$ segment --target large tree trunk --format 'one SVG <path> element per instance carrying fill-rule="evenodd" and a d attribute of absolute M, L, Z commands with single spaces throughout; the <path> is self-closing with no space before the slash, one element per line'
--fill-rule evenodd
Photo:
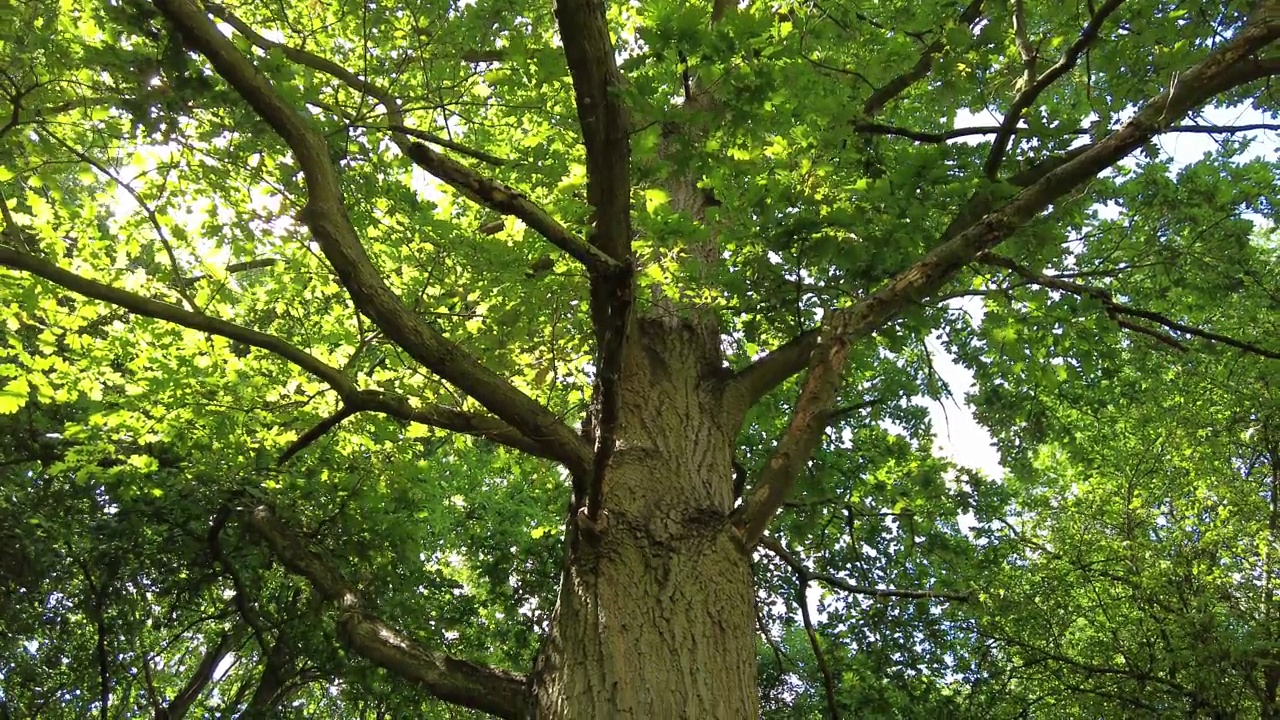
<path fill-rule="evenodd" d="M 722 372 L 716 335 L 685 322 L 639 320 L 628 347 L 618 448 L 605 479 L 603 505 L 608 515 L 599 531 L 570 522 L 567 557 L 557 611 L 535 675 L 538 715 L 543 718 L 753 718 L 758 715 L 752 616 L 753 590 L 747 553 L 727 521 L 732 505 L 732 458 L 737 413 L 726 412 L 718 385 Z"/>

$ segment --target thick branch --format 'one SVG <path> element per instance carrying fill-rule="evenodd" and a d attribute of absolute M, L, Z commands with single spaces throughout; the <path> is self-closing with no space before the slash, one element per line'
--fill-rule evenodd
<path fill-rule="evenodd" d="M 248 514 L 249 527 L 291 571 L 305 578 L 320 597 L 335 608 L 340 637 L 347 646 L 373 663 L 401 677 L 418 683 L 434 696 L 446 702 L 490 713 L 503 718 L 529 718 L 532 700 L 529 683 L 521 676 L 476 664 L 427 649 L 387 624 L 364 607 L 357 591 L 337 569 L 282 523 L 268 507 L 260 506 Z"/>
<path fill-rule="evenodd" d="M 945 230 L 940 239 L 944 242 L 953 239 L 963 231 L 969 228 L 984 216 L 996 208 L 997 203 L 993 195 L 991 186 L 987 185 L 979 188 L 973 192 Z M 1024 188 L 1037 182 L 1050 173 L 1084 154 L 1092 146 L 1081 146 L 1044 159 L 1002 181 L 1014 187 Z"/>
<path fill-rule="evenodd" d="M 756 360 L 730 378 L 727 390 L 730 407 L 743 414 L 770 391 L 805 368 L 820 336 L 818 330 L 808 330 Z"/>
<path fill-rule="evenodd" d="M 735 527 L 739 528 L 745 544 L 750 548 L 761 537 L 776 511 L 786 499 L 794 482 L 820 442 L 829 412 L 840 386 L 841 374 L 851 346 L 850 337 L 841 321 L 825 323 L 809 359 L 809 370 L 787 427 L 779 441 L 772 457 L 766 462 L 753 486 L 733 515 Z"/>
<path fill-rule="evenodd" d="M 342 372 L 279 337 L 263 333 L 216 318 L 151 299 L 83 277 L 31 255 L 0 245 L 0 265 L 27 272 L 80 295 L 121 307 L 138 315 L 168 322 L 212 335 L 219 336 L 273 353 L 328 384 L 354 411 L 378 412 L 400 419 L 485 438 L 540 457 L 555 459 L 545 447 L 522 435 L 508 424 L 494 417 L 469 413 L 438 405 L 415 407 L 404 397 L 372 390 L 359 390 L 353 381 Z"/>
<path fill-rule="evenodd" d="M 244 632 L 227 632 L 220 635 L 215 643 L 208 646 L 199 663 L 183 687 L 163 709 L 163 714 L 157 712 L 157 720 L 183 720 L 192 706 L 212 680 L 214 672 L 222 661 L 237 645 Z"/>
<path fill-rule="evenodd" d="M 800 560 L 774 537 L 765 534 L 760 540 L 760 544 L 780 559 L 801 578 L 821 582 L 831 587 L 856 595 L 884 598 L 923 599 L 932 599 L 956 602 L 966 602 L 972 599 L 971 593 L 925 590 L 914 590 L 855 585 L 837 576 L 826 573 L 813 571 Z"/>
<path fill-rule="evenodd" d="M 988 252 L 977 258 L 983 263 L 1009 270 L 1035 284 L 1069 293 L 1078 296 L 1091 297 L 1100 301 L 1109 314 L 1119 322 L 1117 314 L 1144 319 L 1171 330 L 1232 347 L 1267 358 L 1280 359 L 1280 352 L 1268 349 L 1224 335 L 1190 326 L 1158 313 L 1146 310 L 1115 301 L 1109 291 L 1037 272 L 1007 257 Z M 1125 327 L 1150 334 L 1150 330 L 1130 324 Z M 1173 341 L 1177 347 L 1177 341 L 1171 338 L 1157 337 L 1163 342 Z"/>
<path fill-rule="evenodd" d="M 560 0 L 554 8 L 574 89 L 575 102 L 586 155 L 588 201 L 594 210 L 594 224 L 589 241 L 620 266 L 609 273 L 593 275 L 591 282 L 591 314 L 599 353 L 597 392 L 600 416 L 596 427 L 597 447 L 590 474 L 575 483 L 579 496 L 574 501 L 585 502 L 587 519 L 598 521 L 605 477 L 616 443 L 616 430 L 621 404 L 620 394 L 623 348 L 630 328 L 634 287 L 631 252 L 629 120 L 621 95 L 622 81 L 610 36 L 605 3 L 601 0 Z"/>
<path fill-rule="evenodd" d="M 447 183 L 472 200 L 505 215 L 512 215 L 519 218 L 553 244 L 580 262 L 593 274 L 606 273 L 617 268 L 618 263 L 595 247 L 572 234 L 562 225 L 524 195 L 500 182 L 483 177 L 469 168 L 418 142 L 401 143 L 401 148 L 410 159 L 439 179 Z"/>
<path fill-rule="evenodd" d="M 588 468 L 590 452 L 577 434 L 550 411 L 497 375 L 418 316 L 388 287 L 364 249 L 346 211 L 340 185 L 324 139 L 214 25 L 193 0 L 154 0 L 156 6 L 184 37 L 291 148 L 307 184 L 307 203 L 300 215 L 359 310 L 414 359 L 473 398 L 528 437 L 546 446 L 549 453 L 577 473 Z"/>
<path fill-rule="evenodd" d="M 630 154 L 627 112 L 621 96 L 622 78 L 617 66 L 606 15 L 605 3 L 600 0 L 565 0 L 555 4 L 555 12 L 574 89 L 576 107 L 586 152 L 588 200 L 595 210 L 595 223 L 590 242 L 616 261 L 623 262 L 630 254 Z"/>
<path fill-rule="evenodd" d="M 1280 12 L 1245 27 L 1234 39 L 1221 45 L 1202 62 L 1189 69 L 1165 91 L 1146 102 L 1131 120 L 1103 139 L 1077 150 L 999 208 L 945 241 L 877 291 L 851 307 L 829 312 L 790 422 L 743 505 L 735 513 L 735 526 L 740 528 L 748 546 L 756 542 L 788 494 L 795 479 L 823 434 L 830 405 L 836 395 L 849 343 L 865 338 L 893 319 L 903 308 L 938 291 L 965 265 L 1003 241 L 1061 197 L 1102 172 L 1168 128 L 1188 112 L 1224 91 L 1280 72 L 1280 58 L 1257 59 L 1254 55 L 1280 37 Z"/>
<path fill-rule="evenodd" d="M 994 140 L 984 167 L 987 177 L 995 178 L 1006 153 L 1009 141 L 1013 135 L 1024 111 L 1032 105 L 1038 96 L 1054 82 L 1074 67 L 1083 53 L 1097 38 L 1102 25 L 1110 15 L 1117 10 L 1124 0 L 1109 0 L 1093 14 L 1088 24 L 1060 60 L 1019 92 L 1009 108 Z"/>
<path fill-rule="evenodd" d="M 265 50 L 277 50 L 291 61 L 330 76 L 354 90 L 375 100 L 386 109 L 393 140 L 406 156 L 425 170 L 456 189 L 470 199 L 497 212 L 519 218 L 535 231 L 593 271 L 600 272 L 617 266 L 609 258 L 573 234 L 540 207 L 515 190 L 420 144 L 409 141 L 408 136 L 443 146 L 492 164 L 502 164 L 501 160 L 406 126 L 399 102 L 387 91 L 330 60 L 307 51 L 269 40 L 224 7 L 210 4 L 210 11 L 233 27 L 254 45 Z"/>

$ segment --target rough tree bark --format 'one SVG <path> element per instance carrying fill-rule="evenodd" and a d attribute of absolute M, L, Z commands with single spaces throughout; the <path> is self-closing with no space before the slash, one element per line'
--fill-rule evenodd
<path fill-rule="evenodd" d="M 557 613 L 534 676 L 539 718 L 751 718 L 757 715 L 752 585 L 747 552 L 728 520 L 732 504 L 732 453 L 739 415 L 726 405 L 718 338 L 685 321 L 638 320 L 623 358 L 622 410 L 617 433 L 617 447 L 604 489 L 605 518 L 598 528 L 572 524 Z"/>

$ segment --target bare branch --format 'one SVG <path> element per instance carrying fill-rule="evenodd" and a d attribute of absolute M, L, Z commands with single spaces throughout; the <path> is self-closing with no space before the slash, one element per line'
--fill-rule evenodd
<path fill-rule="evenodd" d="M 1172 319 L 1164 315 L 1115 301 L 1109 291 L 1037 272 L 1005 256 L 987 252 L 979 256 L 978 260 L 989 265 L 1006 269 L 1035 284 L 1069 293 L 1077 296 L 1090 297 L 1100 301 L 1110 316 L 1125 327 L 1151 336 L 1184 352 L 1187 348 L 1173 338 L 1153 332 L 1148 328 L 1121 320 L 1120 315 L 1144 319 L 1171 330 L 1213 342 L 1230 346 L 1246 352 L 1273 359 L 1280 359 L 1280 351 L 1271 350 L 1217 333 L 1194 327 Z"/>
<path fill-rule="evenodd" d="M 1098 37 L 1102 24 L 1117 10 L 1124 0 L 1109 0 L 1092 15 L 1089 23 L 1059 61 L 1022 89 L 1013 101 L 994 140 L 983 169 L 988 178 L 995 178 L 1006 153 L 1009 141 L 1012 137 L 1024 111 L 1031 106 L 1039 95 L 1060 77 L 1074 67 L 1083 53 Z"/>
<path fill-rule="evenodd" d="M 822 436 L 831 402 L 836 397 L 849 344 L 869 336 L 897 316 L 902 309 L 940 290 L 963 266 L 999 244 L 1058 199 L 1122 159 L 1173 124 L 1184 115 L 1221 92 L 1280 72 L 1280 58 L 1259 59 L 1255 54 L 1280 38 L 1280 16 L 1245 26 L 1234 39 L 1219 46 L 1201 62 L 1186 71 L 1168 89 L 1147 101 L 1132 119 L 1106 137 L 1053 161 L 1040 177 L 995 211 L 990 212 L 976 222 L 957 225 L 968 209 L 947 230 L 942 243 L 874 293 L 850 307 L 830 311 L 824 319 L 820 339 L 787 428 L 743 504 L 734 512 L 734 521 L 748 547 L 756 542 L 788 495 L 797 475 Z"/>
<path fill-rule="evenodd" d="M 547 446 L 548 451 L 575 473 L 588 471 L 590 452 L 576 432 L 543 406 L 484 365 L 421 318 L 388 287 L 364 249 L 346 211 L 341 188 L 324 139 L 278 92 L 267 78 L 223 35 L 193 0 L 154 0 L 155 5 L 183 36 L 290 147 L 307 183 L 307 203 L 299 215 L 351 296 L 355 306 L 411 357 L 473 398 L 528 437 Z"/>
<path fill-rule="evenodd" d="M 434 696 L 446 702 L 513 719 L 531 717 L 532 700 L 529 682 L 524 677 L 473 663 L 425 648 L 366 609 L 356 588 L 350 584 L 341 572 L 277 518 L 270 508 L 260 505 L 247 514 L 248 526 L 290 570 L 306 579 L 320 597 L 334 608 L 340 637 L 347 646 L 373 663 L 401 677 L 417 683 Z"/>
<path fill-rule="evenodd" d="M 832 574 L 814 571 L 772 536 L 766 535 L 760 539 L 760 544 L 784 562 L 800 577 L 810 580 L 821 582 L 834 588 L 856 595 L 885 598 L 945 600 L 952 602 L 966 602 L 972 599 L 972 593 L 928 590 L 912 590 L 856 585 Z"/>

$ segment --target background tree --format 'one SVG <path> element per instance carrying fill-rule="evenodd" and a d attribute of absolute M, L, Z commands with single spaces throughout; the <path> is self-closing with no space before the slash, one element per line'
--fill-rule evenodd
<path fill-rule="evenodd" d="M 3 715 L 450 716 L 468 709 L 506 717 L 722 717 L 1033 712 L 1041 697 L 1106 699 L 1110 674 L 1194 712 L 1235 712 L 1247 691 L 1269 713 L 1270 650 L 1240 661 L 1238 690 L 1188 682 L 1185 667 L 1205 661 L 1191 628 L 1216 628 L 1225 653 L 1244 632 L 1221 588 L 1272 587 L 1268 561 L 1216 571 L 1205 524 L 1229 524 L 1212 542 L 1267 545 L 1255 510 L 1240 523 L 1220 510 L 1272 502 L 1250 484 L 1268 450 L 1269 405 L 1230 423 L 1193 388 L 1225 385 L 1238 398 L 1271 386 L 1272 333 L 1248 316 L 1275 312 L 1274 237 L 1275 164 L 1240 159 L 1258 125 L 1208 125 L 1196 114 L 1210 103 L 1276 111 L 1267 83 L 1280 69 L 1280 4 L 1125 1 L 1030 7 L 1020 2 L 824 4 L 489 2 L 223 4 L 128 0 L 85 7 L 42 1 L 5 8 L 0 88 L 10 109 L 0 131 L 3 284 L 4 564 Z M 933 457 L 931 427 L 916 399 L 946 394 L 925 339 L 941 336 L 979 376 L 978 406 L 1001 440 L 1011 479 L 999 483 Z M 1140 585 L 1124 616 L 1074 632 L 1064 604 L 1106 617 L 1119 595 L 1082 604 L 1072 544 L 1106 556 L 1112 594 Z M 1224 429 L 1192 458 L 1151 452 L 1169 492 L 1140 485 L 1134 450 L 1176 444 L 1200 422 Z M 1217 150 L 1172 177 L 1160 138 L 1181 132 L 1223 139 Z M 1169 624 L 1149 600 L 1180 581 L 1188 599 L 1164 648 L 1136 647 L 1148 624 Z M 984 295 L 981 319 L 949 301 Z M 1059 605 L 1026 606 L 1060 585 Z M 1036 625 L 1056 629 L 1048 641 L 1019 634 Z M 1124 476 L 1133 490 L 1121 508 L 1113 490 Z M 1071 673 L 1027 675 L 1048 660 Z M 1165 391 L 1187 377 L 1185 405 Z M 1242 613 L 1269 618 L 1269 599 Z"/>

